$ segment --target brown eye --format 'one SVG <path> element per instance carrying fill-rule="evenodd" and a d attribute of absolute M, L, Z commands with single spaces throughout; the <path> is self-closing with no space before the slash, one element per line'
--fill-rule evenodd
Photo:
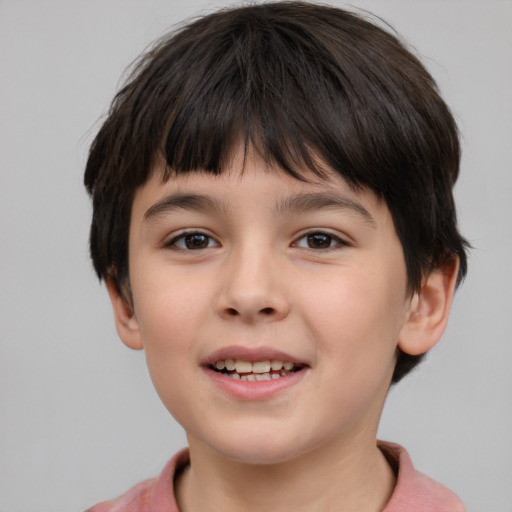
<path fill-rule="evenodd" d="M 324 232 L 319 231 L 303 235 L 293 244 L 294 246 L 306 249 L 321 250 L 334 249 L 338 247 L 341 247 L 349 245 L 345 241 L 334 235 Z"/>
<path fill-rule="evenodd" d="M 209 239 L 206 235 L 200 234 L 191 234 L 193 235 L 188 235 L 184 237 L 185 244 L 188 249 L 202 249 L 207 247 Z"/>
<path fill-rule="evenodd" d="M 315 233 L 307 236 L 307 244 L 309 248 L 316 249 L 322 249 L 331 247 L 333 241 L 333 237 L 327 234 L 323 233 Z"/>
<path fill-rule="evenodd" d="M 190 233 L 182 235 L 172 240 L 169 246 L 174 246 L 184 250 L 199 250 L 218 246 L 218 243 L 211 237 L 203 233 L 198 232 L 196 233 Z"/>

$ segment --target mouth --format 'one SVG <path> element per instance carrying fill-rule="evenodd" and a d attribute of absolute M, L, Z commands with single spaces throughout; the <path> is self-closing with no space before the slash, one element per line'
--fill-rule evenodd
<path fill-rule="evenodd" d="M 297 363 L 290 361 L 285 361 L 274 359 L 270 360 L 256 361 L 253 362 L 241 359 L 220 359 L 209 365 L 210 369 L 227 377 L 236 380 L 255 382 L 262 381 L 276 380 L 299 371 L 306 366 L 303 364 Z"/>

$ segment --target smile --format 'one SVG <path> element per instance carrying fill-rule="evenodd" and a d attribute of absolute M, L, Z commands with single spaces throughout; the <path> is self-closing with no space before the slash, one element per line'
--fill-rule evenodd
<path fill-rule="evenodd" d="M 236 380 L 249 381 L 264 381 L 278 379 L 291 374 L 301 369 L 303 365 L 288 361 L 272 360 L 258 361 L 252 362 L 240 359 L 222 359 L 209 366 L 211 369 L 228 377 Z"/>

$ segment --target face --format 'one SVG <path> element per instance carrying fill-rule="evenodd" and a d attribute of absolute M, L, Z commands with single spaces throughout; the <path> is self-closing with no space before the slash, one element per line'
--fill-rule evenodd
<path fill-rule="evenodd" d="M 129 274 L 134 306 L 127 320 L 123 340 L 133 348 L 144 348 L 152 380 L 164 404 L 188 433 L 190 446 L 202 446 L 228 458 L 251 463 L 275 463 L 345 443 L 365 435 L 374 436 L 394 366 L 397 343 L 409 312 L 405 265 L 401 246 L 386 204 L 369 191 L 354 191 L 335 173 L 324 179 L 309 174 L 306 184 L 276 170 L 269 170 L 256 158 L 249 158 L 243 172 L 240 158 L 219 177 L 197 172 L 163 181 L 158 171 L 134 196 L 129 243 Z"/>

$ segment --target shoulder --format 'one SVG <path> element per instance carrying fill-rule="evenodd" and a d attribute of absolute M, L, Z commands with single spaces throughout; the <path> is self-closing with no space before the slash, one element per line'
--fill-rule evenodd
<path fill-rule="evenodd" d="M 149 498 L 156 479 L 152 479 L 140 483 L 134 486 L 125 493 L 117 498 L 99 503 L 90 508 L 85 512 L 148 512 L 148 506 Z"/>
<path fill-rule="evenodd" d="M 383 512 L 404 512 L 412 510 L 419 512 L 465 512 L 466 508 L 454 492 L 415 469 L 407 452 L 404 448 L 396 444 L 380 442 L 379 447 L 397 473 L 397 482 L 391 498 Z"/>
<path fill-rule="evenodd" d="M 84 512 L 157 512 L 164 510 L 167 512 L 179 512 L 175 499 L 173 485 L 175 475 L 189 463 L 189 455 L 188 450 L 182 450 L 175 455 L 166 465 L 161 474 L 157 477 L 140 483 L 132 487 L 125 493 L 117 498 L 99 503 L 88 509 Z"/>

